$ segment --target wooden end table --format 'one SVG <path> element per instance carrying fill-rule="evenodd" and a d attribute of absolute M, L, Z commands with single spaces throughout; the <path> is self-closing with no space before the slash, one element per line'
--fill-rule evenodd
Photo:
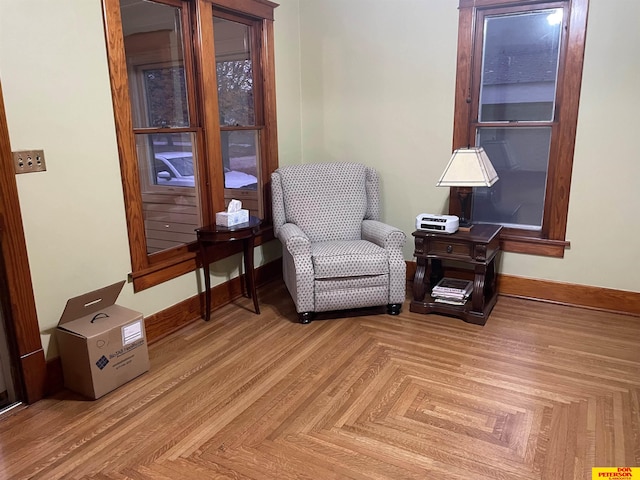
<path fill-rule="evenodd" d="M 209 247 L 216 244 L 241 240 L 243 243 L 243 252 L 245 276 L 245 285 L 248 297 L 253 299 L 253 303 L 256 315 L 260 313 L 256 289 L 254 266 L 254 254 L 255 236 L 259 233 L 260 225 L 263 221 L 256 217 L 250 216 L 248 222 L 228 227 L 217 225 L 210 225 L 196 229 L 197 238 L 201 254 L 204 273 L 205 287 L 205 320 L 209 322 L 211 310 L 211 297 L 210 262 L 208 253 Z"/>
<path fill-rule="evenodd" d="M 412 234 L 415 238 L 415 255 L 417 264 L 413 285 L 413 300 L 410 304 L 410 311 L 420 313 L 438 313 L 455 316 L 469 323 L 484 325 L 497 300 L 495 261 L 500 251 L 500 237 L 501 225 L 475 224 L 470 231 L 460 231 L 450 234 L 418 230 Z M 474 272 L 473 289 L 469 300 L 463 305 L 454 305 L 436 302 L 430 293 L 432 288 L 444 275 L 443 260 L 457 261 L 472 267 Z"/>

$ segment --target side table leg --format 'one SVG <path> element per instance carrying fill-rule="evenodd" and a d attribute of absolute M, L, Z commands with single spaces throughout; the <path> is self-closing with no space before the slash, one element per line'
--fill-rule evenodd
<path fill-rule="evenodd" d="M 210 321 L 211 305 L 211 292 L 210 267 L 209 260 L 207 254 L 206 248 L 202 242 L 200 242 L 200 247 L 202 262 L 205 287 L 205 321 Z"/>
<path fill-rule="evenodd" d="M 472 310 L 476 312 L 482 313 L 484 312 L 485 298 L 485 287 L 486 265 L 476 265 L 475 270 L 474 284 L 473 288 L 472 297 Z"/>
<path fill-rule="evenodd" d="M 243 251 L 245 274 L 245 279 L 248 296 L 252 298 L 256 314 L 260 314 L 255 282 L 254 259 L 254 238 L 253 234 L 251 237 L 243 241 L 244 253 Z"/>
<path fill-rule="evenodd" d="M 414 277 L 413 287 L 413 291 L 414 301 L 421 302 L 424 300 L 425 294 L 425 286 L 426 260 L 424 257 L 416 257 L 417 268 Z"/>

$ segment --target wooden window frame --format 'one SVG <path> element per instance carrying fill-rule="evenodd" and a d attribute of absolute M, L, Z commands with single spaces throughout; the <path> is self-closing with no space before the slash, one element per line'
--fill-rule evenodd
<path fill-rule="evenodd" d="M 558 75 L 555 117 L 553 124 L 542 229 L 538 231 L 510 228 L 503 229 L 501 236 L 502 248 L 506 251 L 563 258 L 565 249 L 571 244 L 566 239 L 566 232 L 572 169 L 573 163 L 587 24 L 588 0 L 566 0 L 559 2 L 532 0 L 459 0 L 459 13 L 458 46 L 454 120 L 453 149 L 475 144 L 475 130 L 480 125 L 474 116 L 478 110 L 479 80 L 481 72 L 481 39 L 482 26 L 477 24 L 479 17 L 487 11 L 508 8 L 540 9 L 549 4 L 563 3 L 568 13 L 563 20 L 562 48 Z M 450 189 L 449 210 L 451 214 L 460 215 L 460 204 L 458 198 L 458 188 Z"/>
<path fill-rule="evenodd" d="M 188 13 L 188 21 L 182 21 L 185 55 L 185 67 L 196 83 L 189 90 L 190 106 L 197 105 L 189 113 L 194 116 L 198 137 L 196 148 L 200 154 L 198 164 L 199 177 L 200 205 L 203 224 L 214 223 L 216 211 L 224 210 L 224 177 L 220 147 L 220 130 L 216 88 L 212 94 L 209 86 L 217 84 L 214 53 L 213 11 L 224 11 L 250 19 L 260 26 L 260 40 L 259 57 L 256 62 L 262 73 L 263 94 L 262 107 L 264 126 L 260 134 L 263 149 L 261 153 L 262 182 L 265 227 L 257 240 L 258 244 L 272 239 L 269 185 L 270 174 L 278 167 L 275 86 L 273 11 L 278 5 L 267 0 L 159 0 L 159 3 L 181 7 Z M 122 178 L 132 271 L 129 276 L 137 292 L 193 271 L 200 266 L 197 245 L 193 243 L 149 255 L 146 247 L 144 220 L 134 132 L 141 133 L 133 125 L 127 73 L 127 67 L 119 0 L 103 0 L 103 11 L 116 133 Z M 213 262 L 238 252 L 236 245 L 223 245 L 213 257 Z M 145 129 L 145 133 L 164 133 L 164 129 Z M 181 129 L 170 129 L 175 133 Z"/>

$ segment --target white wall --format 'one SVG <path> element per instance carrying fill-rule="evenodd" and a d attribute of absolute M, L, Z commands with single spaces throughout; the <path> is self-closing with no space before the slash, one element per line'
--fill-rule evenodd
<path fill-rule="evenodd" d="M 410 234 L 417 213 L 445 211 L 447 191 L 433 187 L 451 152 L 456 52 L 457 2 L 450 0 L 281 0 L 276 12 L 276 70 L 280 164 L 334 160 L 357 160 L 374 166 L 382 173 L 383 217 Z M 48 341 L 68 298 L 125 278 L 131 270 L 105 48 L 100 0 L 0 0 L 0 72 L 12 149 L 44 148 L 48 172 L 17 176 L 17 180 L 39 319 L 47 357 L 55 356 L 55 346 Z M 592 0 L 567 238 L 573 243 L 564 260 L 513 254 L 504 255 L 502 271 L 513 275 L 640 291 L 640 250 L 636 245 L 640 228 L 633 218 L 640 201 L 640 165 L 631 152 L 636 133 L 640 66 L 639 2 L 632 0 Z M 127 283 L 118 303 L 150 315 L 197 294 L 198 273 L 192 273 L 136 294 Z M 238 275 L 239 255 L 214 265 L 212 283 L 217 284 Z M 256 250 L 257 265 L 278 257 L 280 251 L 277 241 Z M 602 185 L 613 165 L 621 170 L 609 184 Z M 413 258 L 410 241 L 404 257 Z"/>
<path fill-rule="evenodd" d="M 300 0 L 302 71 L 303 162 L 339 160 L 361 161 L 380 170 L 385 220 L 409 233 L 413 231 L 416 214 L 446 212 L 448 191 L 434 187 L 451 153 L 458 13 L 456 0 Z M 632 219 L 640 203 L 640 163 L 631 150 L 635 142 L 639 101 L 636 88 L 640 83 L 639 27 L 640 2 L 629 0 L 591 0 L 582 93 L 567 234 L 571 246 L 563 259 L 508 253 L 503 256 L 501 272 L 513 275 L 640 292 L 640 250 L 636 247 L 640 224 Z M 411 236 L 405 249 L 405 258 L 412 258 Z M 618 173 L 609 174 L 613 166 Z"/>

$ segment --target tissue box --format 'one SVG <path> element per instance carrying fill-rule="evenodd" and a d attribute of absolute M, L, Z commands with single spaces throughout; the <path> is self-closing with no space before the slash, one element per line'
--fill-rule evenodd
<path fill-rule="evenodd" d="M 216 212 L 216 224 L 220 226 L 224 226 L 229 227 L 240 224 L 245 223 L 249 221 L 249 210 L 245 209 L 240 209 L 239 211 L 233 212 Z"/>

